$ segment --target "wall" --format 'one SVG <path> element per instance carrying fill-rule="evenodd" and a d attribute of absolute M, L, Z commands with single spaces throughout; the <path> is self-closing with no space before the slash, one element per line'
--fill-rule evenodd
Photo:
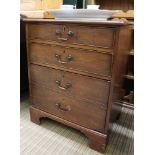
<path fill-rule="evenodd" d="M 25 10 L 23 11 L 30 10 L 39 10 L 54 9 L 59 9 L 61 4 L 63 3 L 63 0 L 20 0 L 20 10 Z"/>

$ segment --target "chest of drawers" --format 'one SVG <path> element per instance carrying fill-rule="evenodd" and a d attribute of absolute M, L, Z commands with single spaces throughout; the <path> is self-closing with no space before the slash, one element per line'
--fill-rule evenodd
<path fill-rule="evenodd" d="M 27 43 L 28 68 L 29 74 L 30 99 L 31 103 L 30 110 L 31 121 L 38 124 L 40 123 L 40 118 L 47 117 L 79 130 L 87 136 L 89 140 L 89 146 L 98 151 L 103 152 L 106 147 L 109 126 L 111 118 L 115 117 L 117 109 L 115 103 L 121 96 L 121 88 L 123 80 L 123 75 L 125 71 L 125 66 L 127 62 L 127 55 L 130 48 L 131 32 L 127 25 L 123 23 L 109 22 L 81 22 L 50 20 L 25 19 L 26 23 Z"/>

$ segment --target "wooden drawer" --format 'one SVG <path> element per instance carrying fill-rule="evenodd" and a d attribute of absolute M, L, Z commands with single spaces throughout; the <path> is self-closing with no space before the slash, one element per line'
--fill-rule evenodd
<path fill-rule="evenodd" d="M 74 70 L 81 71 L 92 74 L 96 74 L 102 76 L 111 76 L 112 64 L 112 56 L 111 54 L 107 54 L 94 51 L 90 51 L 81 49 L 71 48 L 66 48 L 59 46 L 49 45 L 45 44 L 31 43 L 29 48 L 30 50 L 29 54 L 30 62 L 42 65 L 47 65 L 51 66 L 55 65 L 59 67 L 65 67 L 65 68 Z"/>
<path fill-rule="evenodd" d="M 31 101 L 34 107 L 38 108 L 44 111 L 57 116 L 64 119 L 74 123 L 78 124 L 87 128 L 93 129 L 99 131 L 103 131 L 104 125 L 105 123 L 106 111 L 98 106 L 95 105 L 90 103 L 84 102 L 79 101 L 68 97 L 62 96 L 61 94 L 57 94 L 46 88 L 44 87 L 31 85 Z"/>
<path fill-rule="evenodd" d="M 33 65 L 30 66 L 31 82 L 33 83 L 37 83 L 40 85 L 42 85 L 54 91 L 61 93 L 62 95 L 69 96 L 73 96 L 74 98 L 88 100 L 88 101 L 93 103 L 93 104 L 97 103 L 105 107 L 107 106 L 109 96 L 110 82 L 104 80 L 93 78 L 86 76 L 81 75 L 54 69 L 41 66 Z"/>
<path fill-rule="evenodd" d="M 114 28 L 100 27 L 94 27 L 74 25 L 65 25 L 47 24 L 29 24 L 29 29 L 28 27 L 29 33 L 29 38 L 32 39 L 40 39 L 45 41 L 46 40 L 58 41 L 62 42 L 67 43 L 86 45 L 99 47 L 108 48 L 112 48 L 114 47 L 115 35 L 115 30 Z"/>

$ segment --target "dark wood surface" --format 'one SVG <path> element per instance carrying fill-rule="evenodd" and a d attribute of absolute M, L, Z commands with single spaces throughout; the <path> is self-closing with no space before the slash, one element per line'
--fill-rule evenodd
<path fill-rule="evenodd" d="M 128 107 L 130 108 L 131 106 L 133 110 L 134 108 L 134 27 L 130 27 L 132 28 L 132 43 L 130 52 L 128 58 L 128 62 L 126 66 L 126 72 L 124 76 L 125 79 L 123 84 L 123 88 L 125 93 L 124 92 L 124 96 L 121 101 L 123 105 L 123 106 Z"/>
<path fill-rule="evenodd" d="M 77 99 L 79 99 L 91 102 L 93 104 L 99 104 L 102 106 L 107 107 L 108 100 L 110 87 L 110 82 L 106 80 L 103 80 L 99 79 L 72 73 L 73 72 L 68 72 L 51 68 L 44 67 L 36 65 L 31 65 L 30 67 L 31 81 L 33 83 L 37 83 L 38 85 L 42 85 L 53 91 L 60 93 L 66 96 L 71 96 Z M 91 91 L 94 89 L 94 85 L 96 87 L 96 91 Z"/>
<path fill-rule="evenodd" d="M 39 86 L 32 85 L 31 90 L 31 101 L 34 107 L 38 108 L 49 113 L 68 121 L 78 124 L 87 128 L 102 132 L 104 131 L 105 120 L 106 112 L 105 108 L 101 105 L 88 102 L 76 99 L 72 98 L 74 97 L 65 96 L 60 93 L 56 93 L 45 87 L 39 85 Z M 95 110 L 97 112 L 94 116 L 93 114 Z"/>
<path fill-rule="evenodd" d="M 20 91 L 21 95 L 26 92 L 28 91 L 28 72 L 27 61 L 26 46 L 25 27 L 25 21 L 24 23 L 21 19 L 20 21 Z"/>
<path fill-rule="evenodd" d="M 57 24 L 51 24 L 53 25 L 46 23 L 48 24 L 29 24 L 29 33 L 30 31 L 29 39 L 40 39 L 44 40 L 57 41 L 64 42 L 64 41 L 68 44 L 78 44 L 94 46 L 106 48 L 113 48 L 115 36 L 115 29 L 113 28 L 94 27 L 82 26 L 78 26 L 70 24 L 65 25 Z M 68 34 L 71 33 L 70 35 Z"/>
<path fill-rule="evenodd" d="M 30 62 L 35 64 L 42 65 L 47 65 L 51 67 L 54 66 L 56 66 L 60 68 L 64 68 L 73 70 L 85 72 L 91 74 L 104 76 L 111 77 L 112 71 L 112 67 L 111 66 L 113 57 L 112 53 L 104 53 L 96 51 L 91 51 L 75 48 L 71 48 L 59 46 L 56 46 L 48 44 L 40 44 L 32 43 L 29 48 L 30 48 Z M 44 54 L 46 51 L 46 55 Z"/>
<path fill-rule="evenodd" d="M 31 119 L 34 122 L 38 124 L 41 117 L 48 117 L 82 131 L 87 136 L 90 141 L 90 147 L 98 151 L 103 152 L 105 149 L 109 127 L 110 119 L 116 117 L 120 108 L 115 104 L 122 96 L 122 86 L 124 75 L 126 70 L 127 58 L 129 54 L 129 50 L 131 45 L 131 30 L 128 25 L 117 23 L 109 23 L 103 22 L 96 24 L 92 22 L 88 24 L 87 22 L 75 23 L 68 21 L 63 22 L 51 20 L 39 20 L 39 24 L 37 20 L 27 20 L 27 40 L 28 56 L 29 70 L 30 92 L 30 97 L 32 105 L 30 109 Z M 70 30 L 75 34 L 68 39 L 60 39 L 60 37 L 66 37 Z M 62 32 L 60 36 L 56 33 L 58 29 Z M 65 57 L 72 54 L 73 58 L 67 58 Z M 63 30 L 65 26 L 65 32 Z M 56 56 L 55 54 L 59 55 L 61 56 Z"/>

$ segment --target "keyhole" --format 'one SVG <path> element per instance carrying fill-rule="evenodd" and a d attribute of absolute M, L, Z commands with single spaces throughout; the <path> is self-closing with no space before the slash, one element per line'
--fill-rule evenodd
<path fill-rule="evenodd" d="M 64 79 L 65 74 L 64 70 L 61 75 L 63 80 L 63 77 Z"/>

